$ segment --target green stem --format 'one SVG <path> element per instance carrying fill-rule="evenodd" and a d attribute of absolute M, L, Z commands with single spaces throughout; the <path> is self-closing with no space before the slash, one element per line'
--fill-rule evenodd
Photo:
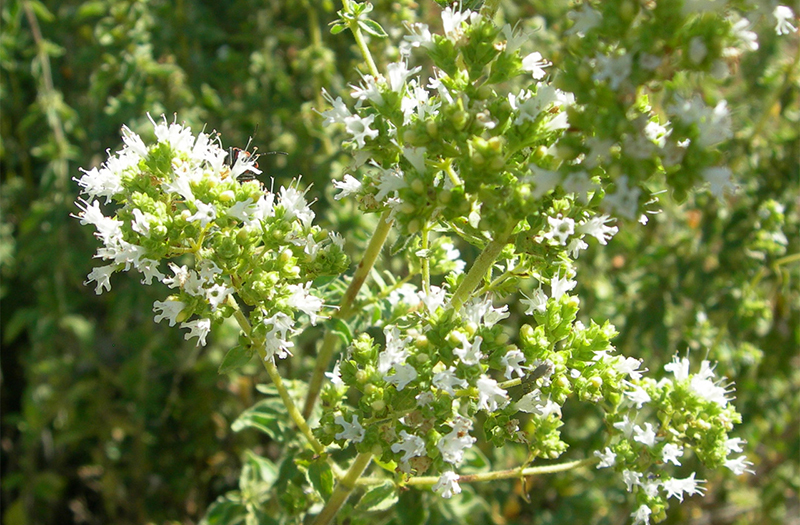
<path fill-rule="evenodd" d="M 352 465 L 343 478 L 340 479 L 330 498 L 320 513 L 314 521 L 312 525 L 326 525 L 332 521 L 334 517 L 345 503 L 357 485 L 362 473 L 365 471 L 372 459 L 372 454 L 368 453 L 360 453 L 356 457 Z"/>
<path fill-rule="evenodd" d="M 426 296 L 429 295 L 430 285 L 430 259 L 428 254 L 429 246 L 429 226 L 426 221 L 421 231 L 421 247 L 425 254 L 421 260 L 421 272 L 422 288 L 423 292 Z"/>
<path fill-rule="evenodd" d="M 458 483 L 471 483 L 524 477 L 529 476 L 549 474 L 561 472 L 584 466 L 587 466 L 597 462 L 597 458 L 593 457 L 580 460 L 559 464 L 525 468 L 518 468 L 482 473 L 458 476 Z M 411 477 L 403 483 L 404 486 L 428 486 L 433 485 L 438 482 L 439 478 L 438 476 Z M 357 485 L 378 485 L 386 483 L 387 479 L 378 477 L 365 477 L 358 480 Z"/>
<path fill-rule="evenodd" d="M 284 384 L 280 375 L 272 359 L 267 359 L 265 346 L 262 342 L 258 343 L 251 338 L 252 329 L 248 319 L 241 310 L 235 300 L 232 296 L 228 296 L 228 302 L 234 309 L 234 316 L 247 338 L 253 343 L 261 361 L 274 384 L 287 410 L 290 417 L 297 427 L 306 438 L 309 443 L 317 454 L 322 454 L 325 450 L 324 446 L 315 438 L 305 419 L 297 407 L 288 390 Z"/>
<path fill-rule="evenodd" d="M 378 70 L 364 39 L 364 38 L 357 21 L 352 21 L 349 26 L 349 27 L 353 34 L 356 42 L 362 55 L 367 63 L 368 68 L 371 74 L 376 77 L 379 76 Z"/>
<path fill-rule="evenodd" d="M 491 241 L 484 249 L 475 261 L 467 275 L 455 291 L 451 301 L 451 305 L 457 312 L 469 298 L 472 293 L 484 278 L 507 243 L 513 228 L 506 233 Z"/>
<path fill-rule="evenodd" d="M 387 210 L 381 217 L 373 235 L 350 283 L 344 295 L 335 318 L 347 319 L 353 312 L 353 304 L 360 289 L 374 265 L 389 234 L 392 224 Z M 310 381 L 303 412 L 305 419 L 309 417 L 316 402 L 324 380 L 324 375 L 336 350 L 337 336 L 329 330 L 324 337 L 322 345 L 318 353 L 314 369 Z"/>

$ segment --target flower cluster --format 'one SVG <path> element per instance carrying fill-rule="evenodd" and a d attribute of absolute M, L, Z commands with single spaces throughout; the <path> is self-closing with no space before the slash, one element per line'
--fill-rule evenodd
<path fill-rule="evenodd" d="M 673 477 L 668 466 L 682 467 L 682 460 L 691 450 L 707 467 L 716 468 L 723 465 L 738 475 L 751 471 L 747 467 L 751 464 L 743 454 L 732 458 L 731 453 L 741 453 L 743 440 L 727 436 L 734 424 L 741 422 L 741 417 L 729 403 L 731 396 L 730 385 L 725 384 L 725 378 L 715 379 L 713 367 L 708 361 L 702 361 L 699 372 L 691 374 L 689 357 L 676 357 L 663 368 L 673 377 L 665 377 L 658 381 L 640 376 L 628 382 L 623 401 L 607 418 L 611 432 L 609 445 L 602 451 L 594 452 L 600 461 L 596 468 L 612 468 L 619 473 L 629 492 L 635 492 L 637 500 L 641 505 L 633 515 L 635 523 L 647 523 L 652 512 L 657 517 L 664 513 L 667 498 L 675 498 L 682 502 L 685 495 L 702 494 L 704 481 L 695 478 L 695 472 L 684 478 Z"/>
<path fill-rule="evenodd" d="M 78 201 L 80 223 L 93 225 L 102 244 L 96 257 L 110 263 L 92 270 L 87 283 L 95 283 L 97 293 L 111 289 L 111 275 L 117 271 L 134 269 L 141 273 L 144 285 L 156 279 L 175 291 L 167 299 L 154 302 L 155 319 L 189 330 L 185 338 L 197 337 L 197 345 L 205 345 L 212 324 L 232 315 L 237 308 L 235 296 L 251 308 L 249 318 L 255 338 L 265 342 L 268 358 L 288 356 L 298 314 L 305 314 L 314 325 L 323 307 L 323 300 L 311 293 L 310 283 L 319 276 L 340 274 L 347 266 L 342 237 L 324 231 L 312 224 L 314 215 L 297 183 L 272 192 L 252 177 L 259 174 L 255 156 L 240 151 L 234 160 L 226 158 L 230 153 L 222 148 L 218 136 L 201 133 L 195 136 L 188 127 L 152 120 L 156 141 L 148 146 L 140 136 L 123 126 L 123 148 L 110 156 L 101 167 L 88 170 L 77 181 L 85 198 Z M 100 204 L 101 199 L 107 206 L 113 202 L 112 214 L 105 216 Z"/>

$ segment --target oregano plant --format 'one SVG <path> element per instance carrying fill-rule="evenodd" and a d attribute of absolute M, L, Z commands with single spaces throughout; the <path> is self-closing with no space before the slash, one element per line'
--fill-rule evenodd
<path fill-rule="evenodd" d="M 736 186 L 720 145 L 735 133 L 726 101 L 708 98 L 700 87 L 730 75 L 738 56 L 758 47 L 740 2 L 642 1 L 584 2 L 574 7 L 561 30 L 567 52 L 556 56 L 532 47 L 524 30 L 495 22 L 496 1 L 470 8 L 445 6 L 435 27 L 418 22 L 388 31 L 369 17 L 372 5 L 346 0 L 331 26 L 335 35 L 349 30 L 364 61 L 347 99 L 324 90 L 319 126 L 345 133 L 344 149 L 353 154 L 351 167 L 334 181 L 333 206 L 356 206 L 359 213 L 373 217 L 374 231 L 358 261 L 347 258 L 350 231 L 320 226 L 302 178 L 278 187 L 259 167 L 256 154 L 225 148 L 219 133 L 193 130 L 167 117 L 151 117 L 154 139 L 146 140 L 123 125 L 123 148 L 76 179 L 82 190 L 77 218 L 95 228 L 102 245 L 96 256 L 106 262 L 88 275 L 97 292 L 110 291 L 114 272 L 136 270 L 144 283 L 164 286 L 165 298 L 154 303 L 155 320 L 186 330 L 185 337 L 202 347 L 223 323 L 237 323 L 240 342 L 226 354 L 219 371 L 232 372 L 255 359 L 265 367 L 272 384 L 259 387 L 266 397 L 234 422 L 234 430 L 256 427 L 282 448 L 279 465 L 251 451 L 246 454 L 238 490 L 223 496 L 207 511 L 206 523 L 329 523 L 338 518 L 364 524 L 371 512 L 392 509 L 401 491 L 431 491 L 444 500 L 458 498 L 465 485 L 587 468 L 610 469 L 630 496 L 632 524 L 663 521 L 670 504 L 703 493 L 705 473 L 724 468 L 743 475 L 750 465 L 734 426 L 742 420 L 733 403 L 734 384 L 715 372 L 713 347 L 699 356 L 679 347 L 663 370 L 614 349 L 615 326 L 581 309 L 576 261 L 586 250 L 602 250 L 622 228 L 644 228 L 659 215 L 659 199 L 683 199 L 689 191 L 709 191 L 721 199 Z M 581 460 L 557 461 L 569 449 L 559 430 L 570 415 L 562 407 L 569 400 L 593 405 L 602 415 L 603 447 L 580 451 Z M 302 377 L 281 366 L 304 350 L 298 342 L 304 332 L 322 327 L 324 335 L 313 347 L 315 368 Z M 481 464 L 482 449 L 516 449 L 514 465 Z M 390 39 L 399 59 L 383 64 L 370 53 L 370 40 Z M 780 5 L 773 13 L 778 34 L 795 33 L 792 10 Z M 700 462 L 703 472 L 682 468 L 690 457 Z"/>

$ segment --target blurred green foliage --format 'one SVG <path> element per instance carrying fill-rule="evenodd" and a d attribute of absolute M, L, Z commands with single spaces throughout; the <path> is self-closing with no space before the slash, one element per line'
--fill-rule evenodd
<path fill-rule="evenodd" d="M 219 130 L 226 146 L 251 143 L 262 151 L 285 151 L 288 155 L 262 157 L 261 167 L 280 184 L 302 173 L 320 217 L 330 216 L 331 177 L 340 178 L 349 158 L 340 151 L 341 136 L 321 126 L 322 87 L 336 96 L 357 79 L 358 55 L 348 34 L 331 36 L 326 27 L 339 7 L 331 2 L 160 0 L 48 1 L 4 1 L 0 39 L 0 166 L 2 170 L 0 249 L 2 356 L 2 510 L 4 524 L 65 523 L 196 523 L 219 495 L 270 475 L 270 467 L 246 449 L 277 462 L 277 450 L 265 436 L 251 431 L 233 434 L 230 423 L 261 398 L 255 387 L 268 379 L 252 364 L 245 375 L 217 375 L 218 364 L 237 338 L 233 328 L 201 351 L 181 339 L 179 332 L 152 323 L 152 304 L 164 291 L 143 287 L 129 277 L 117 277 L 113 294 L 97 296 L 83 284 L 97 242 L 73 218 L 77 168 L 100 164 L 103 149 L 118 147 L 121 124 L 147 134 L 146 115 L 174 114 L 193 127 Z M 739 430 L 757 475 L 735 481 L 730 474 L 709 480 L 707 497 L 691 499 L 669 512 L 670 523 L 798 523 L 800 479 L 800 255 L 800 101 L 797 35 L 777 38 L 767 16 L 771 8 L 761 7 L 755 13 L 760 50 L 741 58 L 739 74 L 704 90 L 727 98 L 737 124 L 726 154 L 740 189 L 722 205 L 706 194 L 691 194 L 682 204 L 660 194 L 661 212 L 644 228 L 624 227 L 606 250 L 590 250 L 578 260 L 584 314 L 596 320 L 610 319 L 620 332 L 615 342 L 622 353 L 662 364 L 687 347 L 718 362 L 717 373 L 737 380 L 736 404 L 745 419 Z M 400 523 L 622 523 L 629 514 L 624 493 L 604 472 L 584 470 L 556 476 L 464 487 L 464 497 L 447 502 L 426 492 L 410 491 L 401 494 L 396 513 L 378 513 L 379 520 Z M 519 19 L 536 43 L 558 66 L 567 3 L 536 1 L 501 4 L 500 15 L 512 24 Z M 374 16 L 396 42 L 405 19 L 437 23 L 436 3 L 376 1 Z M 590 439 L 601 422 L 589 408 L 565 406 L 565 441 Z M 362 239 L 370 229 L 352 208 L 344 207 L 335 219 L 352 241 Z M 397 59 L 396 49 L 387 41 L 372 41 L 373 53 L 382 63 Z M 310 365 L 315 334 L 305 335 L 305 354 L 282 365 L 302 369 Z M 525 460 L 500 451 L 489 458 L 496 467 L 512 467 Z"/>

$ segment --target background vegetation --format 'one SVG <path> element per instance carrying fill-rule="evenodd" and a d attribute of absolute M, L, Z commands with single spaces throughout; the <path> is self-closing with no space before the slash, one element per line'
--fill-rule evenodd
<path fill-rule="evenodd" d="M 150 133 L 146 115 L 175 114 L 195 129 L 217 129 L 226 146 L 253 143 L 262 152 L 278 150 L 289 154 L 261 157 L 261 167 L 280 184 L 302 173 L 318 215 L 337 223 L 359 253 L 358 239 L 371 229 L 352 207 L 331 211 L 331 178 L 340 179 L 349 161 L 336 130 L 321 127 L 322 87 L 336 96 L 357 80 L 358 55 L 348 34 L 331 35 L 326 26 L 340 6 L 327 1 L 96 0 L 3 1 L 0 40 L 0 165 L 2 172 L 0 243 L 2 358 L 2 519 L 5 524 L 108 523 L 197 523 L 217 496 L 237 487 L 244 449 L 255 448 L 266 457 L 276 454 L 266 436 L 252 432 L 232 433 L 230 423 L 260 396 L 255 385 L 269 381 L 255 365 L 249 375 L 217 375 L 218 363 L 237 336 L 218 337 L 200 352 L 177 331 L 152 322 L 152 302 L 164 292 L 139 286 L 130 276 L 115 276 L 114 293 L 99 296 L 83 285 L 97 241 L 73 219 L 77 169 L 101 163 L 104 150 L 120 146 L 119 128 L 124 122 L 137 132 Z M 613 321 L 620 333 L 615 342 L 622 353 L 662 364 L 687 347 L 718 362 L 717 372 L 737 381 L 736 403 L 744 418 L 737 435 L 746 439 L 756 475 L 737 479 L 729 473 L 708 481 L 708 494 L 671 509 L 669 520 L 675 523 L 799 523 L 800 453 L 800 167 L 800 73 L 797 35 L 775 36 L 771 2 L 761 2 L 751 14 L 761 47 L 740 60 L 738 74 L 705 88 L 710 97 L 724 96 L 732 110 L 737 135 L 725 145 L 739 189 L 720 203 L 707 193 L 690 194 L 684 203 L 659 195 L 662 210 L 645 229 L 626 224 L 605 251 L 590 251 L 578 261 L 584 314 Z M 623 490 L 601 471 L 582 470 L 551 477 L 476 486 L 459 500 L 461 512 L 477 523 L 624 523 L 630 513 Z M 567 2 L 503 2 L 498 16 L 512 23 L 520 19 L 542 51 L 558 68 Z M 405 19 L 437 24 L 439 7 L 431 2 L 376 0 L 375 17 L 397 42 Z M 376 519 L 416 524 L 444 519 L 429 494 L 410 490 L 401 497 L 398 517 L 379 514 Z M 591 410 L 565 406 L 565 440 L 591 438 L 601 422 Z M 390 41 L 372 41 L 373 54 L 385 63 L 398 57 Z M 309 333 L 306 354 L 282 366 L 307 368 L 315 334 Z"/>

